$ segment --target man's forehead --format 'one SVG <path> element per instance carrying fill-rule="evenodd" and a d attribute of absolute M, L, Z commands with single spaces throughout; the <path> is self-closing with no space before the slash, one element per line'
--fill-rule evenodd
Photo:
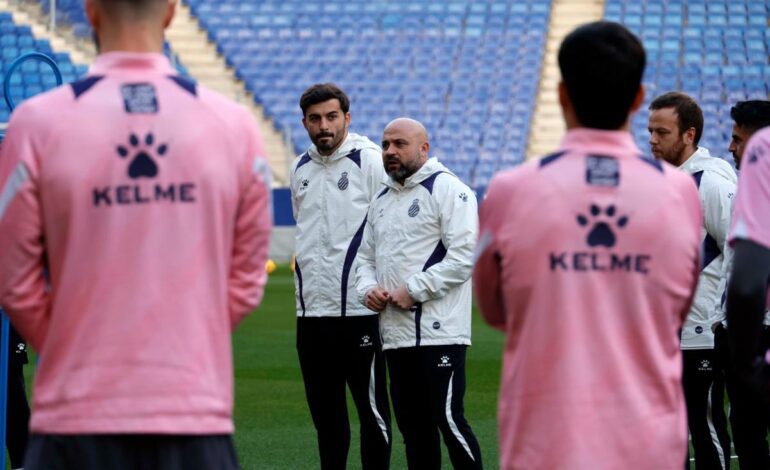
<path fill-rule="evenodd" d="M 665 126 L 666 123 L 670 126 L 677 126 L 678 124 L 677 115 L 675 109 L 671 108 L 663 108 L 661 109 L 650 111 L 649 120 L 650 123 L 654 123 L 661 126 Z"/>
<path fill-rule="evenodd" d="M 337 98 L 333 98 L 326 101 L 312 105 L 308 107 L 308 114 L 323 114 L 332 112 L 336 111 L 341 112 L 341 104 Z"/>

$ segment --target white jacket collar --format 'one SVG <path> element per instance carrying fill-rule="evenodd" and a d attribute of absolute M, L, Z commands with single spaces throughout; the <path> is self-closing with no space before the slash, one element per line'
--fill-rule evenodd
<path fill-rule="evenodd" d="M 452 174 L 436 157 L 430 157 L 418 171 L 406 179 L 403 185 L 389 177 L 387 181 L 384 184 L 396 190 L 403 190 L 413 188 L 432 175 L 437 172 L 444 172 Z"/>
<path fill-rule="evenodd" d="M 695 153 L 682 164 L 679 168 L 691 174 L 701 171 L 710 171 L 718 174 L 731 181 L 737 181 L 737 176 L 730 164 L 720 158 L 711 156 L 709 150 L 704 147 L 698 147 Z"/>
<path fill-rule="evenodd" d="M 373 148 L 379 151 L 379 147 L 366 137 L 353 133 L 348 133 L 345 139 L 335 152 L 328 156 L 323 156 L 319 153 L 315 144 L 312 143 L 307 153 L 311 159 L 321 163 L 335 161 L 348 156 L 351 152 L 365 148 Z"/>

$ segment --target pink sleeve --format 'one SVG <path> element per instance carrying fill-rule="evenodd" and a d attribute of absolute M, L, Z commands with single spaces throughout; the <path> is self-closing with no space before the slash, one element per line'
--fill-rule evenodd
<path fill-rule="evenodd" d="M 33 348 L 40 351 L 49 325 L 51 301 L 44 277 L 44 236 L 42 226 L 42 218 L 38 187 L 38 170 L 33 139 L 34 131 L 32 119 L 27 118 L 29 108 L 22 107 L 13 115 L 0 154 L 0 245 L 2 252 L 0 259 L 0 303 L 6 311 L 12 323 Z"/>
<path fill-rule="evenodd" d="M 228 289 L 229 307 L 232 329 L 236 327 L 242 319 L 260 304 L 267 278 L 266 267 L 272 222 L 271 209 L 271 180 L 269 164 L 265 155 L 264 146 L 256 124 L 249 114 L 242 119 L 248 123 L 245 137 L 248 167 L 244 171 L 245 179 L 242 190 L 235 228 L 232 262 Z"/>
<path fill-rule="evenodd" d="M 495 177 L 490 184 L 480 209 L 480 234 L 476 249 L 476 260 L 473 275 L 473 280 L 476 302 L 483 318 L 494 328 L 504 330 L 506 318 L 502 299 L 500 255 L 496 243 L 497 222 L 501 219 L 501 212 L 504 207 L 505 197 L 498 197 L 505 185 L 500 184 L 500 177 Z"/>
<path fill-rule="evenodd" d="M 741 173 L 739 178 L 738 187 L 730 237 L 730 242 L 737 240 L 748 240 L 768 248 L 770 248 L 770 195 L 770 127 L 755 134 L 747 145 L 744 155 Z"/>

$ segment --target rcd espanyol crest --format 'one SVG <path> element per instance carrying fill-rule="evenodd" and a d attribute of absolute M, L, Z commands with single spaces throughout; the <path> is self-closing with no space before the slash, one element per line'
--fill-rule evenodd
<path fill-rule="evenodd" d="M 416 217 L 419 213 L 420 212 L 419 201 L 418 199 L 414 199 L 412 203 L 408 210 L 408 215 L 411 217 Z"/>
<path fill-rule="evenodd" d="M 347 189 L 349 184 L 348 176 L 348 172 L 343 172 L 337 184 L 338 188 L 343 191 Z"/>

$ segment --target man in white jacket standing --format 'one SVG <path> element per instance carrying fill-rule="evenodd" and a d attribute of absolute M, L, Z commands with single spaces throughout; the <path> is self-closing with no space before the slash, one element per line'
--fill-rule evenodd
<path fill-rule="evenodd" d="M 649 126 L 651 150 L 656 158 L 662 159 L 692 175 L 695 181 L 704 215 L 702 234 L 703 239 L 701 272 L 695 296 L 681 333 L 681 345 L 684 360 L 683 381 L 690 433 L 692 438 L 696 468 L 713 468 L 728 469 L 730 465 L 730 440 L 723 403 L 725 385 L 719 358 L 714 349 L 714 327 L 725 318 L 721 304 L 725 289 L 724 263 L 729 263 L 730 254 L 726 244 L 737 181 L 737 174 L 725 160 L 710 156 L 708 149 L 697 146 L 703 131 L 703 115 L 699 106 L 691 97 L 679 92 L 669 92 L 654 99 L 650 106 Z"/>
<path fill-rule="evenodd" d="M 363 470 L 389 468 L 391 443 L 390 413 L 387 397 L 384 359 L 379 331 L 379 317 L 358 302 L 354 281 L 356 255 L 361 242 L 368 209 L 386 177 L 381 164 L 379 147 L 365 137 L 347 132 L 351 121 L 348 96 L 334 84 L 315 84 L 305 91 L 300 100 L 304 124 L 313 145 L 293 162 L 290 178 L 294 216 L 297 222 L 295 276 L 297 317 L 297 346 L 308 404 L 317 431 L 321 468 L 325 470 L 345 469 L 350 440 L 345 385 L 349 386 L 361 424 L 361 460 Z"/>
<path fill-rule="evenodd" d="M 477 203 L 473 192 L 435 158 L 428 159 L 429 143 L 427 132 L 420 122 L 400 117 L 385 127 L 382 143 L 383 164 L 390 178 L 370 207 L 356 274 L 356 286 L 360 300 L 372 311 L 379 312 L 383 344 L 388 365 L 395 416 L 405 444 L 409 469 L 441 469 L 440 430 L 454 468 L 471 469 L 482 468 L 479 445 L 463 414 L 463 398 L 465 387 L 465 356 L 471 333 L 472 258 L 478 231 Z"/>

